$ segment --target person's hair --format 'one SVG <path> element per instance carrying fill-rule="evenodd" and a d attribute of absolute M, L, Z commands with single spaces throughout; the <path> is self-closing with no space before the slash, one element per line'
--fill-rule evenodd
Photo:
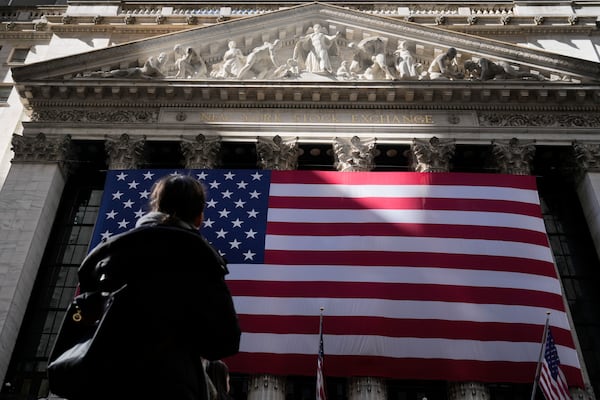
<path fill-rule="evenodd" d="M 189 223 L 194 222 L 196 218 L 202 214 L 205 206 L 205 192 L 200 182 L 190 176 L 182 175 L 169 175 L 160 179 L 154 184 L 150 198 L 150 205 L 151 211 L 158 211 L 167 214 L 168 218 L 177 219 Z"/>
<path fill-rule="evenodd" d="M 217 391 L 217 399 L 224 399 L 228 398 L 227 379 L 229 372 L 228 366 L 222 361 L 216 360 L 209 363 L 206 369 L 208 375 L 211 380 Z"/>

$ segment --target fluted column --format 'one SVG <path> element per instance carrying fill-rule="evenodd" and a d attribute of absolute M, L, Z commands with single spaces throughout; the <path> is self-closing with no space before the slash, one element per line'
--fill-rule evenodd
<path fill-rule="evenodd" d="M 70 157 L 71 141 L 69 136 L 52 137 L 40 133 L 35 136 L 27 136 L 13 135 L 12 146 L 14 153 L 12 164 L 0 193 L 0 277 L 0 355 L 0 382 L 3 382 L 25 311 L 50 233 L 66 181 Z"/>
<path fill-rule="evenodd" d="M 191 169 L 212 169 L 217 167 L 220 161 L 219 157 L 221 146 L 221 141 L 220 137 L 216 136 L 207 137 L 201 134 L 200 134 L 192 138 L 183 136 L 180 145 L 185 161 L 185 167 Z"/>
<path fill-rule="evenodd" d="M 455 145 L 454 140 L 448 139 L 442 140 L 435 137 L 428 140 L 424 139 L 414 139 L 411 148 L 411 157 L 413 169 L 417 172 L 449 172 L 451 161 L 455 151 Z M 477 382 L 448 382 L 447 389 L 448 399 L 453 400 L 480 400 L 489 399 L 489 391 L 485 384 Z"/>
<path fill-rule="evenodd" d="M 349 139 L 347 138 L 335 138 L 333 143 L 334 157 L 334 165 L 338 171 L 350 172 L 369 171 L 375 167 L 374 160 L 376 152 L 376 144 L 374 138 L 360 138 L 355 136 Z M 353 377 L 349 378 L 347 386 L 348 396 L 349 400 L 387 400 L 387 390 L 385 380 L 381 378 L 375 377 L 364 376 L 362 377 Z"/>
<path fill-rule="evenodd" d="M 519 175 L 529 175 L 531 172 L 531 166 L 530 164 L 535 154 L 535 148 L 534 141 L 521 141 L 515 137 L 507 141 L 494 141 L 492 150 L 498 166 L 500 173 Z"/>
<path fill-rule="evenodd" d="M 371 171 L 374 167 L 374 160 L 376 151 L 375 147 L 376 143 L 374 138 L 360 138 L 355 136 L 349 139 L 345 138 L 335 138 L 333 143 L 334 157 L 334 165 L 337 170 L 342 172 L 353 171 Z"/>
<path fill-rule="evenodd" d="M 297 168 L 298 162 L 298 158 L 301 154 L 301 150 L 298 145 L 297 138 L 284 139 L 277 135 L 272 138 L 265 138 L 259 137 L 256 144 L 256 148 L 258 161 L 258 166 L 263 169 L 280 170 L 292 170 Z M 262 374 L 249 377 L 248 392 L 248 400 L 285 400 L 286 388 L 286 377 L 267 374 Z"/>
<path fill-rule="evenodd" d="M 258 159 L 258 166 L 263 169 L 280 170 L 293 170 L 297 168 L 298 164 L 298 158 L 302 151 L 301 150 L 298 145 L 296 137 L 289 139 L 284 139 L 277 135 L 272 138 L 273 139 L 259 137 L 256 144 L 256 147 Z"/>
<path fill-rule="evenodd" d="M 414 139 L 411 148 L 411 153 L 412 167 L 415 172 L 448 172 L 450 169 L 450 161 L 455 151 L 455 141 L 451 139 L 441 140 L 435 136 L 428 140 L 424 139 Z"/>
<path fill-rule="evenodd" d="M 139 167 L 142 160 L 145 141 L 145 137 L 141 137 L 133 138 L 126 134 L 123 134 L 117 138 L 113 137 L 106 137 L 105 143 L 105 147 L 108 157 L 108 167 L 113 170 L 126 169 L 135 169 Z"/>

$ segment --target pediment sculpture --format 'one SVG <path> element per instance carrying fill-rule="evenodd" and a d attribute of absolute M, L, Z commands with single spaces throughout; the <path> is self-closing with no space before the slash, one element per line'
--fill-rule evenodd
<path fill-rule="evenodd" d="M 302 35 L 284 44 L 283 40 L 266 41 L 244 52 L 235 40 L 228 40 L 227 47 L 223 54 L 202 56 L 198 49 L 191 46 L 176 45 L 172 50 L 148 57 L 142 65 L 128 68 L 104 70 L 79 74 L 77 77 L 146 79 L 253 80 L 320 80 L 343 81 L 364 80 L 368 81 L 385 80 L 474 80 L 478 81 L 497 80 L 555 80 L 563 78 L 551 76 L 500 60 L 474 56 L 464 61 L 457 61 L 457 50 L 451 47 L 431 59 L 418 55 L 415 41 L 389 38 L 384 36 L 372 36 L 356 41 L 348 41 L 340 31 L 332 33 L 316 22 Z M 207 59 L 219 60 L 209 65 Z"/>

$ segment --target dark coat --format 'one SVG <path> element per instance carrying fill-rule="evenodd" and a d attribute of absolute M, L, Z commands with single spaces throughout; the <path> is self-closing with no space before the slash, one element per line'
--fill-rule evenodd
<path fill-rule="evenodd" d="M 140 227 L 104 241 L 89 254 L 79 268 L 80 291 L 114 290 L 126 282 L 128 286 L 120 332 L 115 340 L 115 354 L 108 356 L 106 367 L 111 372 L 101 393 L 92 393 L 85 399 L 135 399 L 206 400 L 207 395 L 201 357 L 211 360 L 223 358 L 237 353 L 241 334 L 231 296 L 224 279 L 227 271 L 224 261 L 198 232 L 173 226 L 156 225 Z"/>

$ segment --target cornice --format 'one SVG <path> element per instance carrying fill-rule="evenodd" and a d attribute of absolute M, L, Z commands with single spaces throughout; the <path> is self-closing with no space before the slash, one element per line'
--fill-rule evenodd
<path fill-rule="evenodd" d="M 78 107 L 92 108 L 151 107 L 242 107 L 341 108 L 410 108 L 520 110 L 552 110 L 594 112 L 600 111 L 600 85 L 584 85 L 514 81 L 494 81 L 482 83 L 473 81 L 355 82 L 286 82 L 282 81 L 238 82 L 188 81 L 184 83 L 170 81 L 152 82 L 96 81 L 82 82 L 51 82 L 20 84 L 17 87 L 27 108 L 34 112 L 40 109 Z"/>

